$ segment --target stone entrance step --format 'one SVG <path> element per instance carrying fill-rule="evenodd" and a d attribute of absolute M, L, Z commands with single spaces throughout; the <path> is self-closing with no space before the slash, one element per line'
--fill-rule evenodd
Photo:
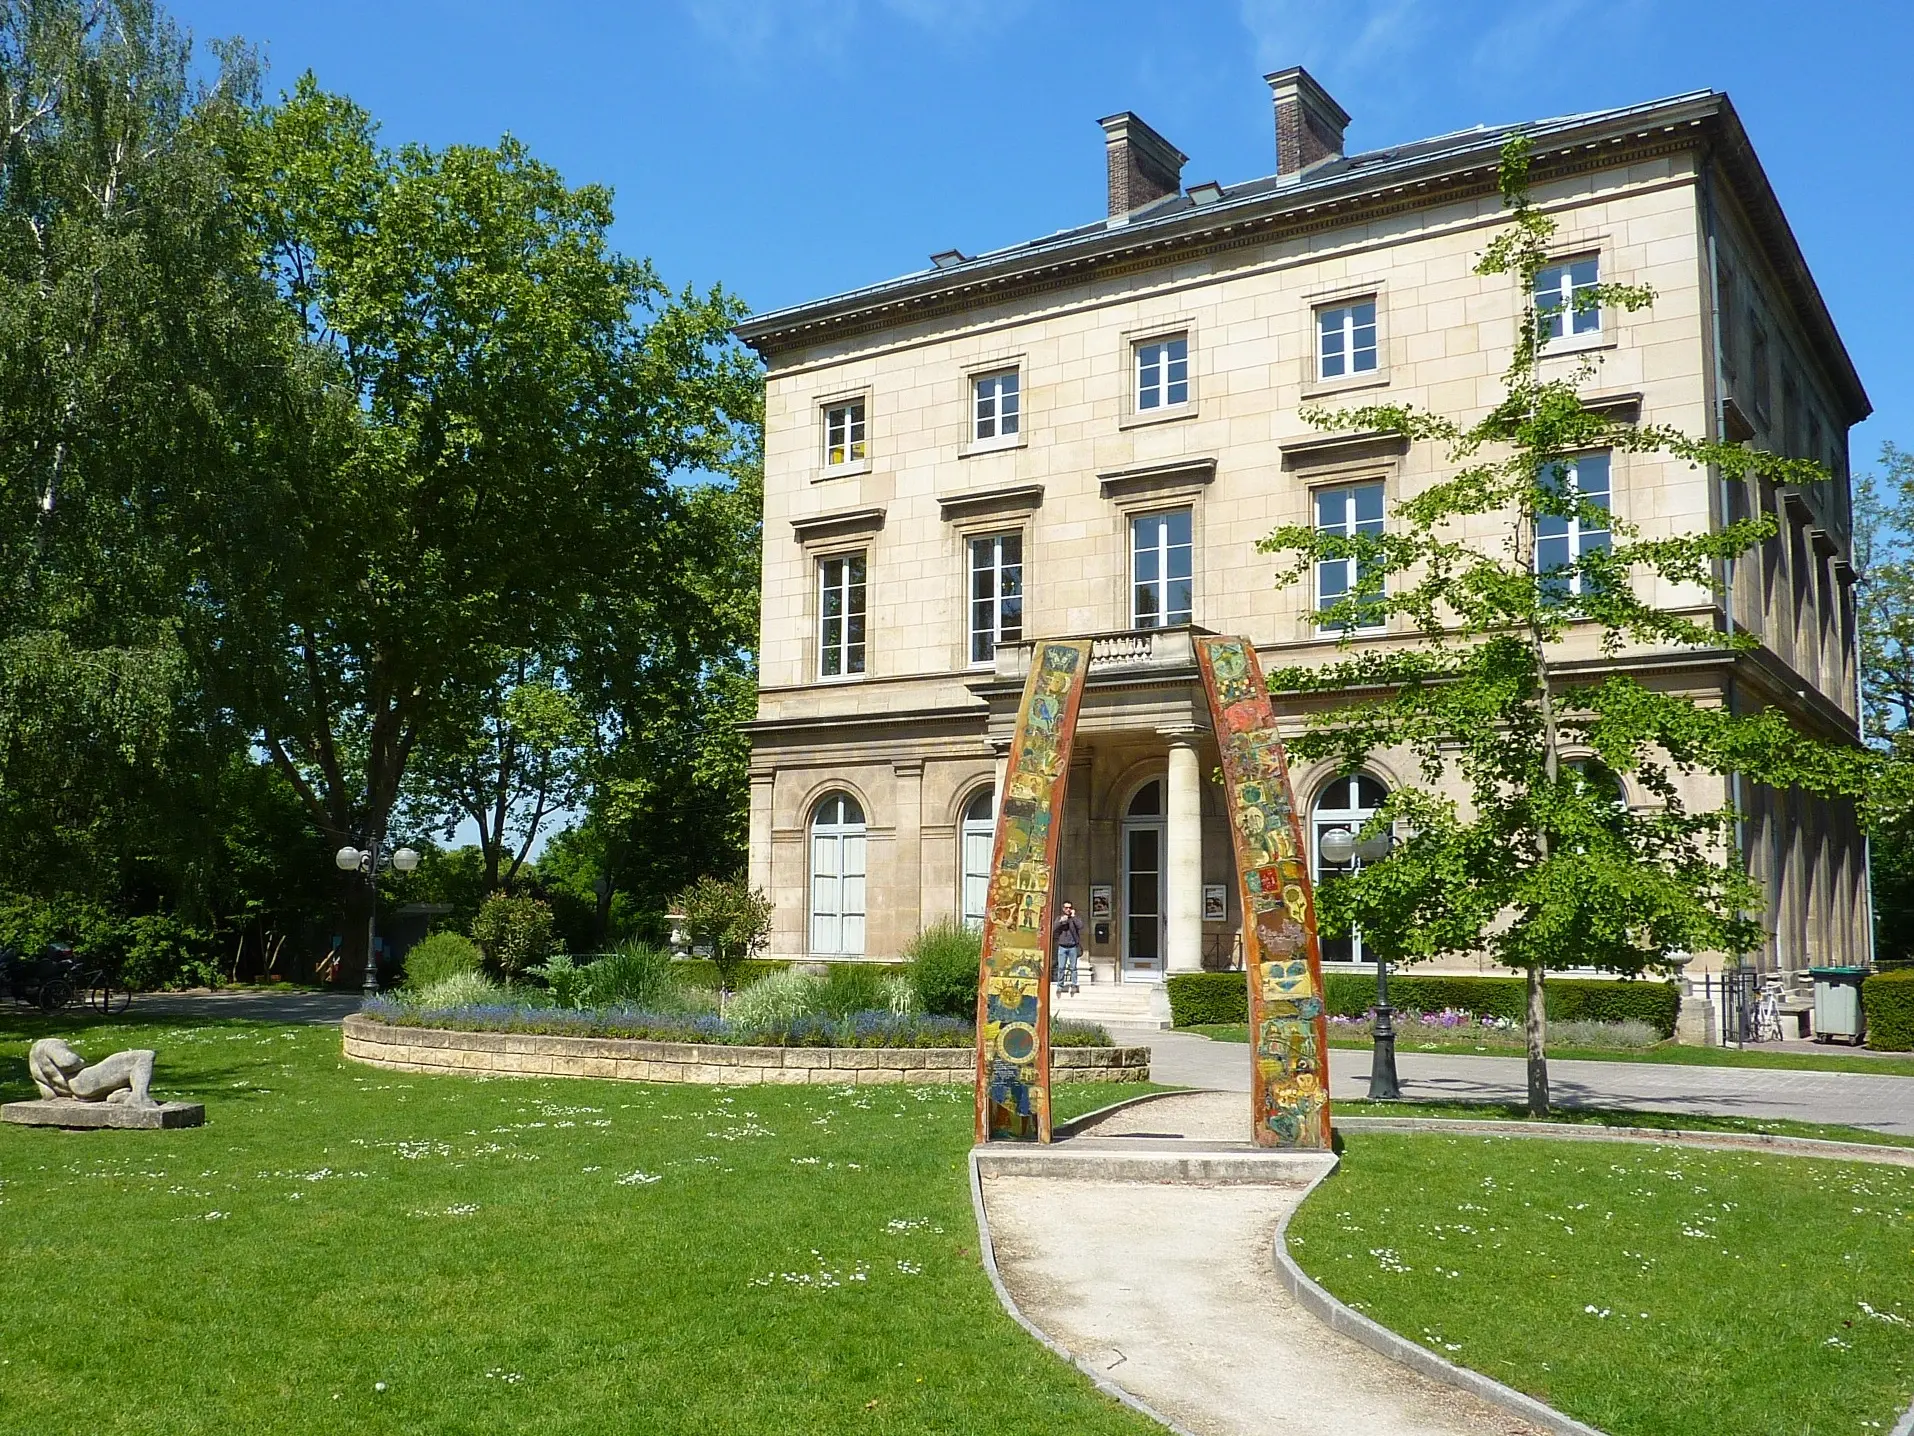
<path fill-rule="evenodd" d="M 1084 983 L 1077 994 L 1068 994 L 1052 990 L 1051 1011 L 1053 1019 L 1065 1019 L 1128 1027 L 1166 1028 L 1171 1024 L 1166 994 L 1160 983 Z"/>

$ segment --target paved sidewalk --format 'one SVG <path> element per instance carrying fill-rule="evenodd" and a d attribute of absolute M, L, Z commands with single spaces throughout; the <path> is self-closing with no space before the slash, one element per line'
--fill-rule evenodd
<path fill-rule="evenodd" d="M 1552 1102 L 1563 1107 L 1613 1107 L 1722 1116 L 1772 1118 L 1852 1126 L 1914 1137 L 1914 1078 L 1851 1073 L 1633 1063 L 1552 1060 L 1549 1065 Z M 1525 1102 L 1526 1072 L 1523 1058 L 1399 1052 L 1397 1066 L 1405 1097 L 1424 1100 Z M 1152 1047 L 1152 1081 L 1211 1090 L 1249 1091 L 1248 1045 L 1215 1041 L 1190 1033 L 1112 1028 L 1117 1041 L 1146 1043 Z M 1332 1049 L 1330 1061 L 1332 1097 L 1346 1100 L 1367 1095 L 1370 1054 L 1364 1050 Z"/>
<path fill-rule="evenodd" d="M 1539 1436 L 1530 1424 L 1475 1397 L 1412 1372 L 1328 1328 L 1300 1306 L 1278 1280 L 1271 1250 L 1276 1223 L 1301 1197 L 1300 1185 L 1201 1185 L 985 1174 L 981 1184 L 999 1271 L 1026 1318 L 1106 1377 L 1198 1436 Z M 1214 1096 L 1163 1099 L 1117 1115 L 1097 1128 L 1100 1136 L 1126 1130 L 1207 1138 L 1223 1133 Z"/>
<path fill-rule="evenodd" d="M 135 1021 L 153 1018 L 185 1018 L 207 1021 L 233 1019 L 294 1024 L 335 1024 L 360 1007 L 361 995 L 356 992 L 266 992 L 216 993 L 143 993 L 134 996 L 122 1020 Z"/>

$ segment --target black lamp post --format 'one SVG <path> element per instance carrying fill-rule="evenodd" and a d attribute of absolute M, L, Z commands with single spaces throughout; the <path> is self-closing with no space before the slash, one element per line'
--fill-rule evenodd
<path fill-rule="evenodd" d="M 1377 977 L 1377 999 L 1373 1029 L 1373 1047 L 1369 1100 L 1386 1101 L 1400 1100 L 1401 1094 L 1396 1062 L 1393 1010 L 1388 997 L 1388 962 L 1379 950 L 1376 957 Z M 1346 828 L 1334 828 L 1322 834 L 1318 841 L 1319 854 L 1328 862 L 1358 870 L 1366 863 L 1377 861 L 1386 856 L 1393 844 L 1393 835 L 1387 830 L 1360 840 Z"/>
<path fill-rule="evenodd" d="M 384 837 L 375 835 L 363 850 L 348 846 L 340 848 L 335 855 L 336 866 L 343 871 L 357 871 L 366 878 L 369 888 L 369 909 L 363 993 L 368 1000 L 378 994 L 376 959 L 377 894 L 376 883 L 379 869 L 383 864 L 404 874 L 413 871 L 420 864 L 420 855 L 416 850 L 403 846 L 389 853 L 384 850 Z"/>

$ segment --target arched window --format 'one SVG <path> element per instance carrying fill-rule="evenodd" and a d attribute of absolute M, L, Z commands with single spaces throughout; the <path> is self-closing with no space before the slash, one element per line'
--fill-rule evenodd
<path fill-rule="evenodd" d="M 1131 800 L 1126 813 L 1127 817 L 1160 817 L 1163 813 L 1162 784 L 1160 780 L 1153 780 L 1139 788 Z"/>
<path fill-rule="evenodd" d="M 828 794 L 816 808 L 811 829 L 811 952 L 815 954 L 862 955 L 865 947 L 866 821 L 860 805 L 846 793 Z"/>
<path fill-rule="evenodd" d="M 1345 865 L 1324 861 L 1319 844 L 1324 833 L 1341 827 L 1354 835 L 1373 816 L 1387 797 L 1387 786 L 1369 775 L 1361 773 L 1337 778 L 1325 787 L 1315 802 L 1310 827 L 1312 874 L 1317 883 L 1358 867 L 1359 859 Z M 1349 962 L 1366 960 L 1360 932 L 1337 938 L 1323 936 L 1319 942 L 1323 961 Z"/>
<path fill-rule="evenodd" d="M 974 929 L 981 929 L 986 918 L 995 830 L 994 787 L 986 786 L 978 791 L 965 808 L 960 830 L 961 886 L 961 910 L 964 923 Z"/>

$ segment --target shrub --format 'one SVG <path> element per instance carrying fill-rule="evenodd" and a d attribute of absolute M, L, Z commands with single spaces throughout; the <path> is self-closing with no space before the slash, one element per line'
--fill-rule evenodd
<path fill-rule="evenodd" d="M 1672 1036 L 1680 999 L 1676 984 L 1659 981 L 1560 979 L 1548 984 L 1545 992 L 1550 1022 L 1644 1023 L 1665 1038 Z M 1392 974 L 1390 982 L 1391 1005 L 1399 1012 L 1462 1012 L 1523 1022 L 1527 1010 L 1524 978 Z M 1242 972 L 1176 974 L 1167 981 L 1174 1026 L 1247 1022 L 1247 986 Z M 1375 1007 L 1376 989 L 1374 974 L 1333 972 L 1324 974 L 1325 1006 L 1331 1016 L 1361 1017 Z"/>
<path fill-rule="evenodd" d="M 544 964 L 526 969 L 529 974 L 545 982 L 553 1004 L 561 1008 L 574 1009 L 587 1005 L 585 1001 L 589 968 L 575 965 L 569 956 L 561 952 L 551 955 Z"/>
<path fill-rule="evenodd" d="M 672 1012 L 704 1007 L 704 1003 L 690 1000 L 686 985 L 674 971 L 669 951 L 646 943 L 629 943 L 584 967 L 585 980 L 581 1003 L 594 1009 L 620 1006 L 655 1012 Z"/>
<path fill-rule="evenodd" d="M 476 970 L 454 973 L 409 995 L 407 1005 L 423 1010 L 466 1008 L 501 1004 L 510 1000 L 509 992 Z"/>
<path fill-rule="evenodd" d="M 487 956 L 501 970 L 509 983 L 518 974 L 541 962 L 557 950 L 551 908 L 537 898 L 507 892 L 496 892 L 486 899 L 473 923 L 472 935 Z"/>
<path fill-rule="evenodd" d="M 404 986 L 417 992 L 456 974 L 479 972 L 482 966 L 482 955 L 476 944 L 462 934 L 446 931 L 431 934 L 406 951 L 403 960 Z"/>
<path fill-rule="evenodd" d="M 908 974 L 919 1008 L 927 1014 L 975 1019 L 981 958 L 981 934 L 955 921 L 944 920 L 921 931 L 907 950 Z"/>
<path fill-rule="evenodd" d="M 841 1020 L 861 1012 L 892 1011 L 891 994 L 887 986 L 888 970 L 873 965 L 845 963 L 831 965 L 818 993 L 817 1010 Z"/>
<path fill-rule="evenodd" d="M 819 1011 L 825 980 L 796 971 L 785 971 L 760 979 L 730 998 L 724 1015 L 732 1025 L 744 1029 L 782 1028 Z"/>
<path fill-rule="evenodd" d="M 694 945 L 708 947 L 724 991 L 736 991 L 742 964 L 764 947 L 771 926 L 772 906 L 764 892 L 751 888 L 744 878 L 721 879 L 706 876 L 683 891 L 676 900 L 677 909 L 684 914 L 685 927 Z"/>
<path fill-rule="evenodd" d="M 686 987 L 716 991 L 720 984 L 720 977 L 716 965 L 707 958 L 677 958 L 672 960 L 672 972 L 675 979 Z M 787 970 L 791 965 L 787 960 L 767 959 L 752 959 L 741 964 L 735 978 L 736 985 L 732 990 L 739 991 L 768 976 Z"/>
<path fill-rule="evenodd" d="M 1892 971 L 1875 973 L 1864 980 L 1861 993 L 1867 1025 L 1867 1044 L 1870 1049 L 1885 1051 L 1914 1051 L 1914 969 L 1898 968 Z"/>
<path fill-rule="evenodd" d="M 1052 1023 L 1050 1035 L 1051 1048 L 1068 1047 L 1094 1047 L 1107 1048 L 1115 1045 L 1108 1031 L 1099 1024 L 1076 1020 L 1059 1020 Z"/>

